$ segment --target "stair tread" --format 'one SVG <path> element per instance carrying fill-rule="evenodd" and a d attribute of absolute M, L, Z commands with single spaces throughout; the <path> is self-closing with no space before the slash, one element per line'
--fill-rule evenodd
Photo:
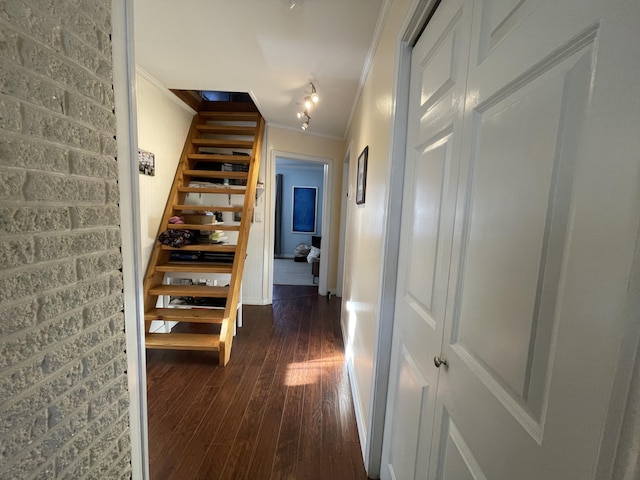
<path fill-rule="evenodd" d="M 218 351 L 220 342 L 218 335 L 210 334 L 196 334 L 174 333 L 146 333 L 145 338 L 146 348 L 171 349 L 207 350 Z"/>
<path fill-rule="evenodd" d="M 165 272 L 182 272 L 205 273 L 225 273 L 230 274 L 232 270 L 232 264 L 227 264 L 208 262 L 174 262 L 176 261 L 161 265 L 155 267 L 156 271 Z"/>
<path fill-rule="evenodd" d="M 188 159 L 193 160 L 214 162 L 221 163 L 229 163 L 246 164 L 250 163 L 251 157 L 247 155 L 228 155 L 213 153 L 208 153 L 204 152 L 202 153 L 192 153 L 187 155 Z"/>
<path fill-rule="evenodd" d="M 178 187 L 178 191 L 184 193 L 208 193 L 217 194 L 240 195 L 244 195 L 246 192 L 246 188 L 237 188 L 215 187 Z"/>
<path fill-rule="evenodd" d="M 247 149 L 252 149 L 254 141 L 250 140 L 217 139 L 198 138 L 196 139 L 192 139 L 191 143 L 195 146 L 208 147 L 234 148 Z"/>
<path fill-rule="evenodd" d="M 154 320 L 167 321 L 172 321 L 198 323 L 221 324 L 224 316 L 224 309 L 217 308 L 217 309 L 210 308 L 206 309 L 202 308 L 155 308 L 145 313 L 145 320 L 150 321 Z"/>
<path fill-rule="evenodd" d="M 209 120 L 242 121 L 257 121 L 259 113 L 255 112 L 236 112 L 214 111 L 203 111 L 199 112 L 200 118 L 203 118 Z"/>
<path fill-rule="evenodd" d="M 185 170 L 184 175 L 196 176 L 201 177 L 207 178 L 234 179 L 248 179 L 248 172 L 237 171 L 203 170 Z"/>
<path fill-rule="evenodd" d="M 168 229 L 174 229 L 176 228 L 188 230 L 215 231 L 215 230 L 228 231 L 239 231 L 240 227 L 239 225 L 217 224 L 176 224 L 168 223 L 167 226 Z"/>
<path fill-rule="evenodd" d="M 187 245 L 179 248 L 175 248 L 165 245 L 161 245 L 162 250 L 181 251 L 191 251 L 214 252 L 235 252 L 237 246 L 230 244 L 196 244 L 194 245 Z"/>
<path fill-rule="evenodd" d="M 239 212 L 243 210 L 243 206 L 213 206 L 191 205 L 174 205 L 172 208 L 177 211 L 184 211 L 188 210 L 199 211 L 226 211 Z"/>
<path fill-rule="evenodd" d="M 256 130 L 256 126 L 247 126 L 225 125 L 200 124 L 196 126 L 196 129 L 204 133 L 211 134 L 238 135 L 251 136 L 255 135 Z"/>
<path fill-rule="evenodd" d="M 226 298 L 229 289 L 225 286 L 186 285 L 160 285 L 155 287 L 150 288 L 149 291 L 152 295 L 163 295 L 186 296 L 213 298 Z"/>

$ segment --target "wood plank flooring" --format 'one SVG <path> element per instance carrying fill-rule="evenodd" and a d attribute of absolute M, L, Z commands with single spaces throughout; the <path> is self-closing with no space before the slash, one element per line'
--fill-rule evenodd
<path fill-rule="evenodd" d="M 339 323 L 341 299 L 317 296 L 317 287 L 279 286 L 274 290 L 273 306 L 244 306 L 243 324 L 234 340 L 231 361 L 227 367 L 219 367 L 213 353 L 152 350 L 147 352 L 148 405 L 150 468 L 152 480 L 281 479 L 308 480 L 363 480 L 367 478 L 363 466 Z M 216 328 L 196 324 L 194 328 Z"/>

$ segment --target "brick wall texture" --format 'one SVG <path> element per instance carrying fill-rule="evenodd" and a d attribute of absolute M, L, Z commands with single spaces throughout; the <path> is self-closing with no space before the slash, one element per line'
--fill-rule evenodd
<path fill-rule="evenodd" d="M 0 0 L 0 479 L 127 479 L 131 478 L 129 425 L 121 266 L 114 105 L 111 50 L 111 0 Z"/>

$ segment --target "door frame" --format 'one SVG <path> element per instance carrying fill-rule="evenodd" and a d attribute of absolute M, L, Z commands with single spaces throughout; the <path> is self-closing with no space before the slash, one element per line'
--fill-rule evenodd
<path fill-rule="evenodd" d="M 264 252 L 266 269 L 266 280 L 263 284 L 267 286 L 267 292 L 262 292 L 267 304 L 271 304 L 273 300 L 273 281 L 275 230 L 274 231 L 276 158 L 279 157 L 324 165 L 323 174 L 322 237 L 326 239 L 325 243 L 324 252 L 320 257 L 320 267 L 318 285 L 318 293 L 326 296 L 329 290 L 328 281 L 328 269 L 330 253 L 329 243 L 331 236 L 331 209 L 332 189 L 333 159 L 319 156 L 313 156 L 300 153 L 271 149 L 269 153 L 266 175 L 268 179 L 267 186 L 265 212 L 265 229 L 268 236 L 265 240 L 265 248 Z"/>
<path fill-rule="evenodd" d="M 132 478 L 143 480 L 149 479 L 149 463 L 146 384 L 146 362 L 143 326 L 143 296 L 142 292 L 143 278 L 140 232 L 140 209 L 137 164 L 137 125 L 135 75 L 134 16 L 132 3 L 125 0 L 112 0 L 112 16 L 113 79 L 116 116 L 118 180 L 120 189 L 121 242 L 125 329 L 128 385 L 130 400 L 129 410 Z"/>
<path fill-rule="evenodd" d="M 347 207 L 349 191 L 349 171 L 351 147 L 350 145 L 345 154 L 343 162 L 340 211 L 339 236 L 338 255 L 336 285 L 336 297 L 342 297 L 344 278 L 345 255 L 346 237 L 347 213 Z"/>
<path fill-rule="evenodd" d="M 380 299 L 378 306 L 380 312 L 375 339 L 370 406 L 368 417 L 370 427 L 363 453 L 367 472 L 370 477 L 378 478 L 381 472 L 382 454 L 384 434 L 388 420 L 386 416 L 390 374 L 391 352 L 394 318 L 397 277 L 397 262 L 400 245 L 400 227 L 401 221 L 409 104 L 409 91 L 412 49 L 415 43 L 441 0 L 414 0 L 408 11 L 398 35 L 396 49 L 392 98 L 393 110 L 390 135 L 391 155 L 388 174 L 389 184 L 385 204 L 383 226 L 384 237 L 381 261 L 382 267 L 379 287 Z"/>

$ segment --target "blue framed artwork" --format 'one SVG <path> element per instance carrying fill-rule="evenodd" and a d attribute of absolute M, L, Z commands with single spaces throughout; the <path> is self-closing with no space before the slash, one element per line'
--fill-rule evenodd
<path fill-rule="evenodd" d="M 317 197 L 317 187 L 313 187 L 293 186 L 293 192 L 292 225 L 292 233 L 316 234 Z"/>

